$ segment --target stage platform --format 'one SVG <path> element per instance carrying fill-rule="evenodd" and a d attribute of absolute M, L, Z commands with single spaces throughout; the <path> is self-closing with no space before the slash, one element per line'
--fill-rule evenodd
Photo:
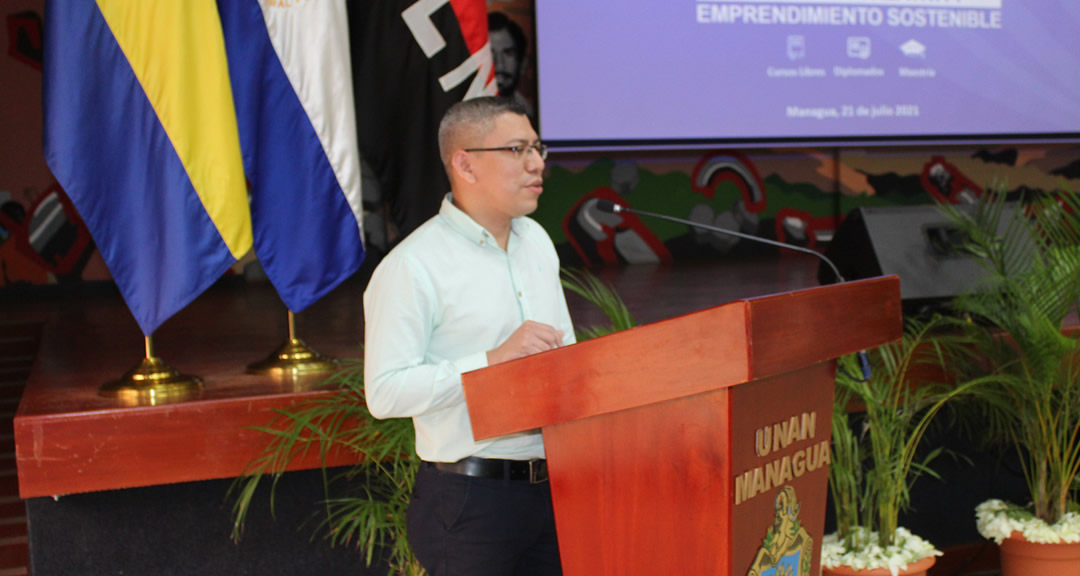
<path fill-rule="evenodd" d="M 15 321 L 44 320 L 42 342 L 15 420 L 15 439 L 21 497 L 29 498 L 231 477 L 238 476 L 265 444 L 267 437 L 251 427 L 266 425 L 275 410 L 326 392 L 316 378 L 293 380 L 246 374 L 244 366 L 267 355 L 286 338 L 286 311 L 268 283 L 248 283 L 238 278 L 221 282 L 165 323 L 154 336 L 156 353 L 176 369 L 203 377 L 206 388 L 186 400 L 158 405 L 127 405 L 118 399 L 99 396 L 99 387 L 137 364 L 144 349 L 140 331 L 115 290 L 83 290 L 21 310 Z M 640 323 L 648 323 L 746 297 L 793 290 L 816 285 L 816 260 L 799 255 L 768 261 L 736 261 L 729 265 L 635 266 L 596 272 L 615 286 Z M 362 293 L 367 275 L 360 274 L 296 317 L 298 335 L 319 352 L 341 358 L 362 357 L 363 324 Z M 607 319 L 588 303 L 570 293 L 571 312 L 577 326 L 604 324 Z M 294 470 L 319 466 L 314 456 L 294 464 Z M 349 464 L 348 455 L 337 454 L 331 465 Z"/>
<path fill-rule="evenodd" d="M 286 311 L 270 285 L 228 276 L 163 325 L 154 338 L 156 353 L 177 369 L 203 377 L 206 389 L 182 402 L 136 406 L 98 395 L 100 386 L 136 365 L 143 353 L 142 335 L 115 288 L 106 284 L 65 287 L 21 294 L 0 293 L 0 324 L 42 324 L 41 343 L 14 424 L 20 495 L 26 500 L 31 526 L 31 556 L 40 574 L 63 573 L 111 561 L 117 569 L 141 567 L 161 574 L 162 563 L 150 554 L 144 562 L 117 557 L 125 548 L 106 534 L 139 540 L 154 549 L 168 536 L 183 542 L 177 557 L 192 553 L 192 541 L 221 567 L 244 568 L 255 558 L 279 558 L 281 574 L 289 573 L 288 558 L 306 553 L 310 528 L 292 538 L 304 543 L 295 549 L 277 539 L 253 552 L 249 541 L 236 548 L 228 540 L 225 488 L 264 447 L 268 436 L 251 428 L 267 424 L 276 410 L 329 392 L 317 378 L 295 381 L 245 374 L 245 365 L 268 356 L 286 337 Z M 793 252 L 765 260 L 737 259 L 669 265 L 638 265 L 594 271 L 615 286 L 640 325 L 745 298 L 817 286 L 818 259 Z M 371 269 L 365 269 L 297 317 L 298 335 L 319 352 L 341 358 L 362 357 L 363 324 L 362 293 Z M 995 480 L 981 470 L 958 464 L 943 472 L 957 478 L 948 489 L 931 488 L 932 503 L 973 514 L 965 498 L 955 498 L 958 487 L 974 499 L 983 492 L 970 484 Z M 974 522 L 966 519 L 928 527 L 947 534 L 945 541 L 923 534 L 968 556 L 997 550 L 971 547 Z M 572 317 L 579 328 L 608 323 L 594 306 L 568 293 Z M 358 573 L 355 554 L 329 555 L 324 573 Z M 64 556 L 65 525 L 79 526 L 83 561 Z M 312 505 L 320 496 L 310 471 L 292 473 Z M 210 522 L 181 511 L 184 500 L 199 499 L 198 514 L 214 516 Z M 292 465 L 297 471 L 318 468 L 315 455 Z M 173 523 L 158 528 L 151 517 L 139 522 L 142 510 Z M 329 466 L 352 465 L 348 454 L 334 454 Z"/>

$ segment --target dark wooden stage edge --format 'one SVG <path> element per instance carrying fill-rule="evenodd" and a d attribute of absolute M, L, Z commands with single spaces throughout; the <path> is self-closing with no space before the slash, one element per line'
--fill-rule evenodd
<path fill-rule="evenodd" d="M 142 336 L 120 298 L 115 293 L 91 294 L 59 304 L 44 328 L 40 347 L 13 424 L 21 498 L 30 498 L 235 477 L 260 453 L 270 437 L 252 428 L 267 425 L 276 410 L 328 392 L 319 388 L 318 379 L 292 381 L 245 374 L 246 364 L 265 357 L 286 339 L 286 311 L 269 286 L 227 282 L 213 288 L 163 326 L 154 337 L 156 353 L 177 370 L 202 377 L 206 388 L 186 400 L 167 404 L 134 406 L 97 394 L 101 385 L 136 365 L 142 354 Z M 361 312 L 354 309 L 346 287 L 333 306 L 300 321 L 298 333 L 320 352 L 341 357 L 358 357 L 361 353 Z M 315 451 L 290 467 L 295 470 L 319 466 L 318 455 Z M 345 454 L 333 454 L 329 465 L 350 464 Z"/>
<path fill-rule="evenodd" d="M 136 365 L 142 353 L 142 335 L 116 292 L 81 294 L 61 301 L 36 302 L 37 311 L 22 308 L 19 320 L 43 318 L 47 321 L 40 349 L 15 420 L 15 439 L 21 497 L 28 498 L 234 477 L 260 452 L 269 437 L 251 428 L 267 424 L 274 411 L 327 392 L 311 381 L 298 384 L 244 373 L 246 364 L 264 357 L 285 339 L 286 311 L 268 284 L 249 284 L 237 279 L 220 283 L 165 323 L 154 336 L 156 352 L 176 369 L 203 377 L 206 389 L 188 401 L 154 406 L 125 406 L 118 400 L 98 396 L 98 387 Z M 615 284 L 640 323 L 657 321 L 748 296 L 782 292 L 815 285 L 815 259 L 792 256 L 771 260 L 674 267 L 638 266 L 599 271 L 601 276 Z M 363 332 L 362 293 L 365 277 L 349 281 L 297 317 L 299 335 L 318 351 L 341 358 L 361 357 Z M 570 294 L 572 313 L 578 326 L 606 323 L 601 313 Z M 316 454 L 294 464 L 296 470 L 320 465 Z M 329 465 L 349 465 L 348 455 L 336 454 Z"/>

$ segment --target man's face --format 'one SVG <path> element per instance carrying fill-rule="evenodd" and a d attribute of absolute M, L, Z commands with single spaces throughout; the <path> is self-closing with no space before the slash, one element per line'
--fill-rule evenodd
<path fill-rule="evenodd" d="M 526 149 L 523 158 L 508 150 L 501 150 L 470 152 L 471 160 L 484 206 L 493 214 L 501 218 L 515 218 L 532 213 L 537 209 L 538 199 L 542 192 L 542 175 L 545 165 L 538 152 L 532 149 Z M 481 142 L 469 147 L 486 148 L 510 146 L 528 146 L 538 143 L 538 137 L 526 116 L 510 113 L 503 113 L 495 118 L 492 129 Z"/>
<path fill-rule="evenodd" d="M 522 70 L 523 60 L 519 55 L 509 31 L 504 28 L 490 32 L 489 39 L 493 54 L 496 79 L 499 96 L 509 96 L 514 93 Z"/>

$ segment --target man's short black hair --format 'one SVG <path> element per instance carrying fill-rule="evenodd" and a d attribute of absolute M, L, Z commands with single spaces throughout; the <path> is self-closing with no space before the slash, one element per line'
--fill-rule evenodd
<path fill-rule="evenodd" d="M 516 52 L 519 58 L 524 59 L 528 43 L 523 31 L 519 25 L 504 14 L 500 12 L 488 12 L 488 22 L 489 34 L 494 31 L 503 29 L 507 30 L 514 44 Z"/>
<path fill-rule="evenodd" d="M 451 170 L 450 161 L 455 141 L 463 135 L 474 131 L 486 134 L 491 130 L 496 117 L 508 112 L 528 118 L 527 112 L 521 104 L 512 98 L 495 96 L 488 96 L 470 99 L 456 103 L 449 108 L 441 120 L 438 131 L 438 141 L 441 158 L 449 176 Z"/>

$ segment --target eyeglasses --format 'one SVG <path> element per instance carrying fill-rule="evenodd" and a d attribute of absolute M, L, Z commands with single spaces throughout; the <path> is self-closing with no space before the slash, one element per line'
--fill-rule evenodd
<path fill-rule="evenodd" d="M 546 160 L 548 153 L 548 147 L 540 142 L 532 145 L 517 145 L 497 147 L 477 148 L 467 148 L 463 151 L 470 152 L 493 151 L 507 151 L 512 152 L 515 157 L 520 160 L 524 160 L 529 150 L 535 150 L 542 160 Z"/>

